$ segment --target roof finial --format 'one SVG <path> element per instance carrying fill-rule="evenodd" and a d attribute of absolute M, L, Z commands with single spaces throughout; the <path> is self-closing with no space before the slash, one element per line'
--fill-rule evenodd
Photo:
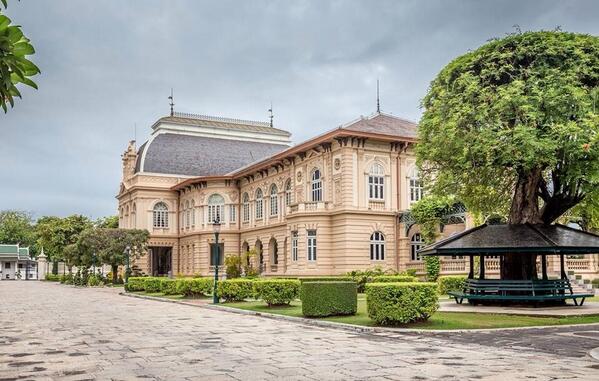
<path fill-rule="evenodd" d="M 375 112 L 380 113 L 380 104 L 379 87 L 379 80 L 377 77 L 377 111 Z"/>
<path fill-rule="evenodd" d="M 272 101 L 270 104 L 270 109 L 269 107 L 268 111 L 270 114 L 269 119 L 270 117 L 270 126 L 272 129 L 273 125 L 273 121 L 274 117 L 273 110 Z"/>
<path fill-rule="evenodd" d="M 173 90 L 171 87 L 171 94 L 168 98 L 170 101 L 170 116 L 173 116 L 174 114 L 174 105 Z"/>

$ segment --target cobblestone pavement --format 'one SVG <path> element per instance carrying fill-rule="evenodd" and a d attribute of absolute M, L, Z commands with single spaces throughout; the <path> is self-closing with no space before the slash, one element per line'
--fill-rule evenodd
<path fill-rule="evenodd" d="M 116 289 L 84 289 L 42 282 L 0 281 L 0 380 L 18 379 L 37 380 L 138 379 L 259 380 L 263 379 L 316 380 L 380 379 L 399 380 L 455 379 L 494 380 L 530 379 L 535 380 L 563 379 L 599 380 L 599 363 L 589 357 L 565 357 L 541 351 L 510 349 L 512 342 L 493 345 L 485 342 L 480 345 L 463 339 L 463 335 L 359 334 L 341 330 L 314 327 L 252 316 L 241 315 L 189 306 L 119 296 Z M 535 340 L 543 335 L 530 336 L 527 330 L 517 335 L 521 341 Z"/>

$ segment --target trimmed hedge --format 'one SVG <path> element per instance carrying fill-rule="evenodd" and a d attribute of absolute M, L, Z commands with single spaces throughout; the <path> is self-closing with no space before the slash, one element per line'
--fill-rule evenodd
<path fill-rule="evenodd" d="M 214 284 L 213 279 L 204 277 L 205 278 L 185 278 L 177 280 L 176 289 L 176 294 L 181 294 L 188 297 L 196 297 L 204 295 L 208 295 L 212 293 Z"/>
<path fill-rule="evenodd" d="M 62 276 L 57 274 L 55 274 L 47 273 L 45 276 L 45 280 L 47 281 L 58 282 L 61 280 Z"/>
<path fill-rule="evenodd" d="M 144 291 L 145 289 L 145 279 L 147 278 L 141 277 L 129 277 L 128 279 L 128 283 L 126 286 L 126 291 Z"/>
<path fill-rule="evenodd" d="M 367 306 L 368 316 L 378 324 L 383 325 L 396 325 L 419 321 L 427 320 L 438 308 L 438 303 L 437 284 L 430 282 L 408 282 L 404 283 L 372 283 L 366 284 Z"/>
<path fill-rule="evenodd" d="M 146 277 L 144 280 L 144 291 L 151 293 L 154 293 L 161 292 L 161 284 L 162 278 L 158 277 Z"/>
<path fill-rule="evenodd" d="M 287 305 L 299 296 L 301 282 L 297 280 L 283 279 L 274 279 L 270 280 L 261 280 L 253 282 L 255 296 L 265 301 L 269 306 L 278 305 Z"/>
<path fill-rule="evenodd" d="M 367 282 L 370 283 L 380 283 L 401 282 L 418 282 L 418 279 L 415 277 L 407 275 L 390 275 L 386 276 L 377 276 L 373 277 L 371 281 Z"/>
<path fill-rule="evenodd" d="M 451 291 L 462 291 L 464 287 L 467 276 L 440 276 L 437 281 L 438 283 L 438 288 L 439 294 L 444 295 Z"/>
<path fill-rule="evenodd" d="M 161 292 L 166 295 L 173 295 L 177 294 L 177 279 L 163 278 L 160 281 L 160 292 Z"/>
<path fill-rule="evenodd" d="M 323 277 L 303 278 L 299 278 L 299 281 L 303 283 L 304 282 L 331 282 L 348 281 L 352 281 L 352 278 L 349 276 L 331 276 L 327 277 Z"/>
<path fill-rule="evenodd" d="M 227 302 L 238 301 L 242 301 L 246 299 L 254 296 L 253 286 L 255 281 L 241 278 L 235 278 L 237 279 L 223 280 L 218 282 L 217 291 L 219 297 L 226 299 Z"/>
<path fill-rule="evenodd" d="M 357 283 L 350 281 L 326 281 L 322 282 L 302 282 L 300 296 L 302 303 L 302 312 L 305 317 L 321 317 L 339 315 L 354 315 L 357 311 Z"/>

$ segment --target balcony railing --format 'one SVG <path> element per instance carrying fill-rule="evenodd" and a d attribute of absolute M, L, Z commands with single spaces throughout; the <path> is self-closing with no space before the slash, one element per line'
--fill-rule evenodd
<path fill-rule="evenodd" d="M 288 208 L 288 214 L 307 212 L 322 211 L 329 209 L 329 203 L 325 201 L 314 202 L 310 201 L 308 202 L 304 202 L 295 204 L 291 204 Z"/>
<path fill-rule="evenodd" d="M 441 272 L 443 273 L 456 272 L 460 272 L 460 273 L 469 271 L 468 270 L 467 265 L 467 261 L 463 259 L 453 259 L 449 260 L 441 260 Z"/>
<path fill-rule="evenodd" d="M 374 210 L 385 210 L 385 202 L 383 201 L 373 200 L 369 200 L 368 207 L 369 209 Z"/>
<path fill-rule="evenodd" d="M 568 270 L 577 271 L 588 271 L 592 270 L 591 267 L 591 262 L 590 258 L 567 258 L 566 261 L 567 268 Z"/>

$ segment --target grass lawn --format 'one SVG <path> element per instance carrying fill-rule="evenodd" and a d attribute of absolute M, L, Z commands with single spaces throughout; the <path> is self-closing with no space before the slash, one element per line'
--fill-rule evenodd
<path fill-rule="evenodd" d="M 498 328 L 552 325 L 599 323 L 599 315 L 561 318 L 514 315 L 447 312 L 436 312 L 428 321 L 403 325 L 404 328 L 412 328 L 438 330 L 489 328 Z M 259 312 L 298 317 L 302 317 L 300 301 L 295 301 L 289 306 L 274 307 L 270 308 L 262 301 L 247 301 L 249 302 L 229 303 L 223 304 L 224 306 Z M 322 320 L 366 326 L 375 326 L 374 322 L 367 316 L 365 297 L 361 294 L 358 298 L 358 313 L 353 316 L 339 316 L 323 318 Z"/>

